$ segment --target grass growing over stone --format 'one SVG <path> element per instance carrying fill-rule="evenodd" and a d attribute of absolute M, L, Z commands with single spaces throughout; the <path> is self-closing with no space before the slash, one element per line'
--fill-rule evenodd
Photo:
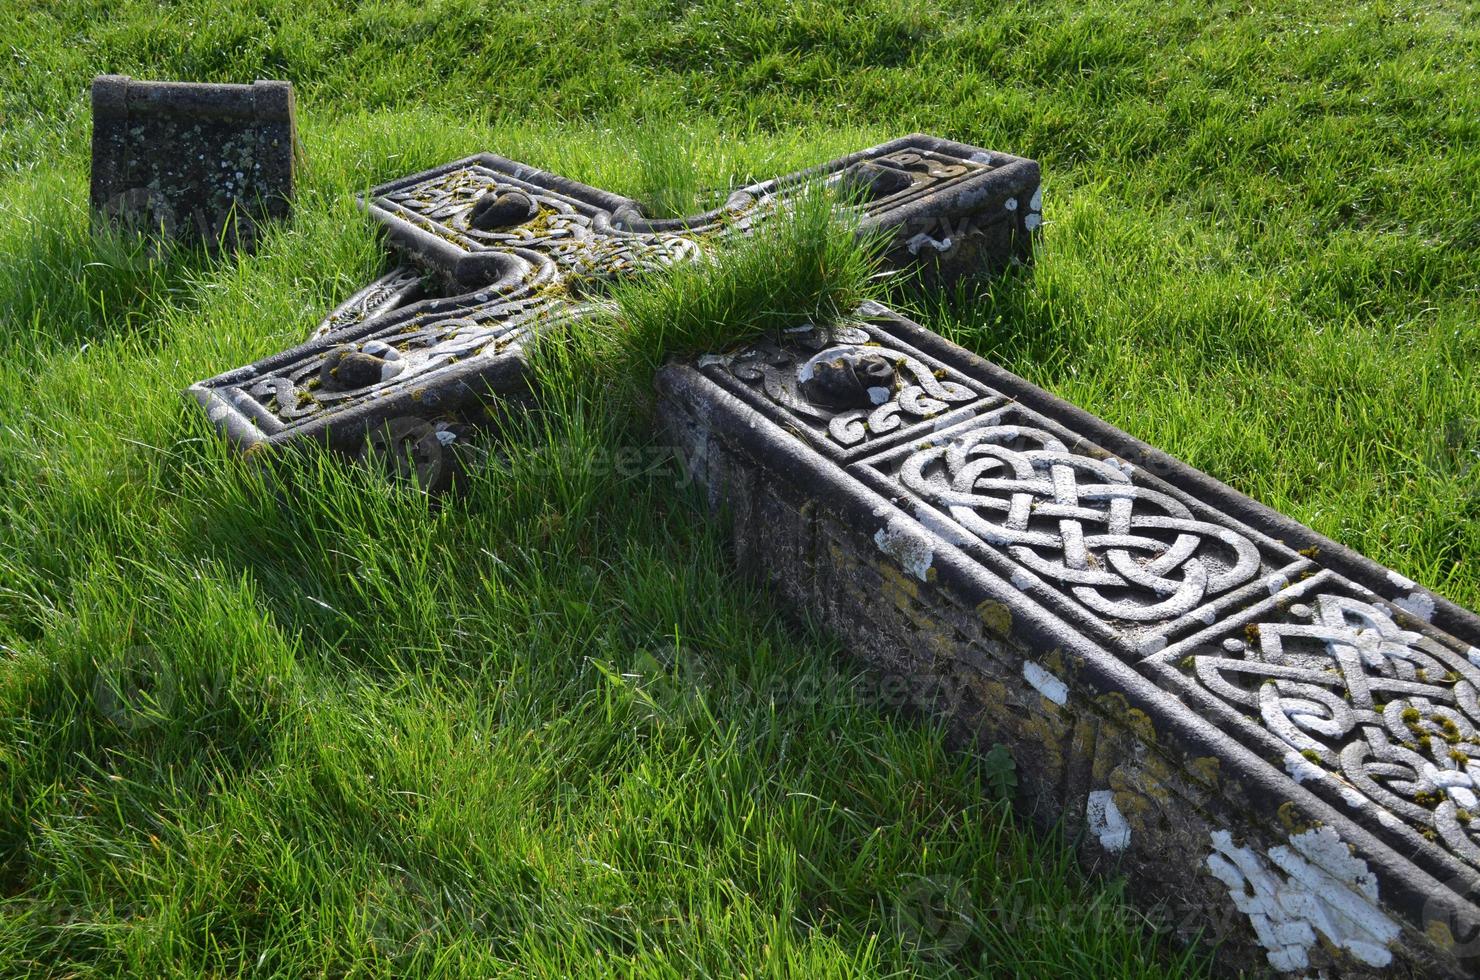
<path fill-rule="evenodd" d="M 671 459 L 575 384 L 442 507 L 364 471 L 321 459 L 272 478 L 232 457 L 177 393 L 189 383 L 297 341 L 326 308 L 380 269 L 381 247 L 348 198 L 370 184 L 485 148 L 680 212 L 715 202 L 716 188 L 797 168 L 916 128 L 1040 159 L 1047 175 L 1044 245 L 1036 268 L 969 295 L 892 297 L 944 333 L 1458 602 L 1480 605 L 1480 327 L 1480 23 L 1462 3 L 1284 3 L 1277 15 L 1234 4 L 862 2 L 850 5 L 372 3 L 87 3 L 9 4 L 0 15 L 12 44 L 0 91 L 0 974 L 748 974 L 865 976 L 1002 972 L 1131 976 L 1197 970 L 1149 933 L 1108 884 L 1083 882 L 1062 845 L 1012 821 L 985 766 L 944 750 L 938 733 L 895 714 L 816 631 L 784 625 L 764 592 L 734 579 Z M 213 263 L 92 235 L 86 222 L 86 81 L 97 71 L 211 80 L 287 77 L 297 82 L 308 166 L 298 218 L 252 256 Z M 801 291 L 780 254 L 765 275 L 732 263 L 735 287 L 781 297 L 766 312 L 807 312 L 854 287 L 846 262 Z M 630 295 L 634 323 L 694 295 L 683 278 Z M 712 280 L 694 308 L 705 330 L 721 317 Z"/>

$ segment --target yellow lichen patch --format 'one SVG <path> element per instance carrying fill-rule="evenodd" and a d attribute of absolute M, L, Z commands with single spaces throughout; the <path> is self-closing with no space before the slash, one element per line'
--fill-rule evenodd
<path fill-rule="evenodd" d="M 985 600 L 976 606 L 976 614 L 990 632 L 1000 637 L 1005 637 L 1010 634 L 1012 626 L 1012 617 L 1011 612 L 1005 604 L 992 600 Z"/>
<path fill-rule="evenodd" d="M 1026 745 L 1042 746 L 1039 761 L 1040 773 L 1049 785 L 1057 785 L 1061 782 L 1064 769 L 1064 745 L 1066 733 L 1063 725 L 1055 723 L 1054 719 L 1037 711 L 1019 715 L 1018 729 Z M 1048 705 L 1047 699 L 1038 699 L 1039 704 Z M 1049 708 L 1057 713 L 1057 709 Z"/>
<path fill-rule="evenodd" d="M 1105 783 L 1113 790 L 1138 795 L 1163 806 L 1169 806 L 1172 802 L 1172 794 L 1168 784 L 1178 775 L 1168 763 L 1158 755 L 1148 753 L 1143 758 L 1133 761 L 1126 761 L 1112 769 Z"/>
<path fill-rule="evenodd" d="M 890 562 L 881 562 L 876 565 L 882 579 L 880 587 L 883 595 L 898 607 L 908 612 L 911 608 L 911 600 L 918 600 L 919 595 L 918 580 L 911 579 Z"/>
<path fill-rule="evenodd" d="M 1456 944 L 1454 936 L 1447 923 L 1441 919 L 1435 918 L 1426 925 L 1425 932 L 1426 937 L 1437 946 L 1447 951 L 1453 949 Z"/>
<path fill-rule="evenodd" d="M 1220 760 L 1215 757 L 1200 757 L 1192 759 L 1188 767 L 1194 776 L 1201 782 L 1210 787 L 1215 787 L 1219 784 L 1220 770 Z"/>
<path fill-rule="evenodd" d="M 1285 801 L 1278 809 L 1277 814 L 1281 824 L 1290 836 L 1294 836 L 1322 825 L 1318 822 L 1311 822 L 1304 819 L 1304 815 L 1292 801 Z"/>
<path fill-rule="evenodd" d="M 1131 708 L 1127 711 L 1126 718 L 1127 725 L 1136 736 L 1149 745 L 1154 745 L 1158 742 L 1154 725 L 1149 715 L 1139 709 Z"/>
<path fill-rule="evenodd" d="M 919 629 L 916 637 L 925 642 L 934 657 L 942 661 L 954 659 L 960 651 L 960 644 L 958 640 L 940 618 L 931 615 L 923 607 L 920 612 L 912 614 L 912 620 Z"/>
<path fill-rule="evenodd" d="M 1156 745 L 1157 739 L 1154 726 L 1149 716 L 1139 709 L 1131 707 L 1125 695 L 1120 692 L 1110 692 L 1097 696 L 1095 703 L 1105 714 L 1123 723 L 1131 733 L 1149 745 Z"/>
<path fill-rule="evenodd" d="M 975 674 L 968 674 L 966 680 L 967 686 L 974 692 L 989 712 L 995 712 L 1004 705 L 1007 697 L 1007 691 L 1004 684 L 998 681 L 988 680 Z"/>
<path fill-rule="evenodd" d="M 1042 658 L 1042 663 L 1057 676 L 1064 677 L 1069 673 L 1066 668 L 1064 658 L 1061 650 L 1057 648 Z"/>
<path fill-rule="evenodd" d="M 1144 795 L 1129 789 L 1116 789 L 1112 788 L 1112 796 L 1115 806 L 1135 834 L 1153 833 L 1157 829 L 1153 817 L 1158 808 L 1152 800 Z"/>

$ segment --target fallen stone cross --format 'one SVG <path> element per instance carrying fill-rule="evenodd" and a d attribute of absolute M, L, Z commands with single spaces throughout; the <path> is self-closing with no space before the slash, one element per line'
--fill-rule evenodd
<path fill-rule="evenodd" d="M 258 81 L 251 85 L 210 84 L 138 81 L 118 74 L 95 77 L 92 87 L 93 132 L 90 205 L 109 220 L 135 225 L 176 240 L 233 248 L 253 245 L 262 222 L 287 216 L 293 199 L 297 146 L 293 87 L 286 81 Z"/>
<path fill-rule="evenodd" d="M 852 651 L 905 682 L 968 743 L 1009 745 L 1018 763 L 1019 806 L 1035 820 L 1067 826 L 1088 866 L 1129 876 L 1135 901 L 1154 908 L 1183 939 L 1219 942 L 1221 967 L 1301 973 L 1468 975 L 1480 953 L 1480 618 L 878 305 L 869 303 L 843 325 L 804 324 L 738 349 L 672 363 L 659 372 L 660 418 L 732 530 L 738 562 L 838 632 Z M 191 388 L 217 425 L 241 447 L 315 438 L 350 453 L 389 420 L 463 417 L 523 384 L 525 341 L 591 309 L 585 285 L 606 275 L 688 259 L 725 234 L 743 233 L 809 182 L 858 178 L 871 189 L 864 223 L 892 231 L 891 262 L 927 261 L 938 275 L 952 276 L 1021 256 L 1039 219 L 1038 169 L 1031 161 L 915 135 L 737 193 L 718 211 L 678 221 L 647 221 L 631 201 L 493 156 L 478 156 L 377 188 L 366 205 L 409 261 L 331 313 L 305 344 Z"/>

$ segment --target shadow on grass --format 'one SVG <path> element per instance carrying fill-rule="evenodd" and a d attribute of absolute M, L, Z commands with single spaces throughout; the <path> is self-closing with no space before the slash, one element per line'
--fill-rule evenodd
<path fill-rule="evenodd" d="M 0 280 L 0 321 L 9 325 L 0 334 L 0 352 L 34 359 L 49 351 L 122 334 L 146 335 L 161 308 L 192 303 L 192 282 L 216 261 L 202 247 L 177 245 L 145 235 L 141 230 L 111 226 L 89 211 L 75 182 L 55 174 L 6 185 L 0 196 L 0 264 L 7 272 Z"/>

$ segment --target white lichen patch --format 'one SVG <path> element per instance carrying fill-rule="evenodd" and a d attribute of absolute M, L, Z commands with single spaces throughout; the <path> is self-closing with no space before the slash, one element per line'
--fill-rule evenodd
<path fill-rule="evenodd" d="M 1431 621 L 1435 610 L 1435 604 L 1432 596 L 1420 591 L 1415 590 L 1406 597 L 1394 600 L 1393 604 L 1416 618 L 1426 622 Z"/>
<path fill-rule="evenodd" d="M 867 394 L 870 400 L 873 405 L 881 405 L 889 401 L 892 393 L 890 389 L 882 386 L 875 386 L 867 389 Z"/>
<path fill-rule="evenodd" d="M 1031 232 L 1038 228 L 1042 222 L 1039 212 L 1034 211 L 1026 215 L 1024 219 L 1024 226 L 1027 231 Z"/>
<path fill-rule="evenodd" d="M 936 239 L 927 234 L 922 232 L 907 240 L 906 244 L 909 252 L 918 255 L 923 248 L 941 252 L 949 251 L 953 243 L 950 237 Z"/>
<path fill-rule="evenodd" d="M 932 543 L 928 537 L 900 523 L 893 522 L 876 532 L 874 539 L 880 551 L 892 558 L 908 573 L 923 581 L 928 581 L 928 574 L 934 559 Z"/>
<path fill-rule="evenodd" d="M 1019 208 L 1019 203 L 1016 197 L 1010 197 L 1005 202 L 1004 206 L 1007 211 L 1015 211 Z"/>
<path fill-rule="evenodd" d="M 1298 784 L 1308 780 L 1318 781 L 1326 777 L 1326 772 L 1319 766 L 1307 759 L 1299 753 L 1294 751 L 1286 753 L 1284 760 L 1284 766 L 1291 777 Z"/>
<path fill-rule="evenodd" d="M 1037 663 L 1030 661 L 1023 661 L 1022 673 L 1026 681 L 1045 698 L 1057 705 L 1062 706 L 1068 702 L 1068 688 L 1065 682 Z"/>
<path fill-rule="evenodd" d="M 1274 969 L 1287 972 L 1308 969 L 1309 951 L 1321 937 L 1367 966 L 1383 967 L 1393 960 L 1389 945 L 1399 937 L 1400 928 L 1378 905 L 1378 881 L 1362 859 L 1356 858 L 1332 827 L 1317 827 L 1291 837 L 1288 845 L 1274 846 L 1264 855 L 1247 846 L 1235 846 L 1227 829 L 1211 833 L 1212 850 L 1205 861 L 1211 873 L 1228 887 L 1234 907 L 1246 914 Z"/>
<path fill-rule="evenodd" d="M 1042 206 L 1042 190 L 1041 185 L 1036 188 L 1030 200 L 1029 205 L 1030 210 L 1035 211 L 1040 211 Z"/>
<path fill-rule="evenodd" d="M 1407 578 L 1394 571 L 1389 570 L 1387 574 L 1388 580 L 1401 589 L 1413 589 L 1417 585 L 1414 581 Z"/>
<path fill-rule="evenodd" d="M 1115 804 L 1113 792 L 1107 789 L 1093 791 L 1089 794 L 1086 809 L 1086 816 L 1089 829 L 1096 837 L 1104 849 L 1113 853 L 1123 851 L 1131 842 L 1131 828 Z"/>
<path fill-rule="evenodd" d="M 1270 595 L 1275 595 L 1289 585 L 1289 580 L 1285 575 L 1277 573 L 1269 576 L 1265 579 L 1264 583 Z"/>

